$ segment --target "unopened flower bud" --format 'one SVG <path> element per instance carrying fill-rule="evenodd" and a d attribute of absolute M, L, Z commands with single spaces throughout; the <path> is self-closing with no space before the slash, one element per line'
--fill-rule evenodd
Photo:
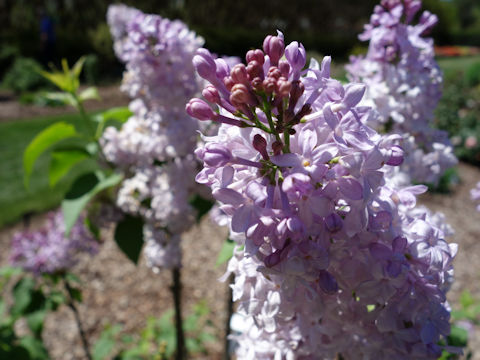
<path fill-rule="evenodd" d="M 274 92 L 276 89 L 276 80 L 273 78 L 269 77 L 265 79 L 262 84 L 265 91 L 266 92 L 270 94 Z"/>
<path fill-rule="evenodd" d="M 247 63 L 250 63 L 252 61 L 256 61 L 261 65 L 265 64 L 264 63 L 264 54 L 260 49 L 256 49 L 254 50 L 249 50 L 246 55 L 246 59 Z"/>
<path fill-rule="evenodd" d="M 197 50 L 197 55 L 194 56 L 192 61 L 195 68 L 199 75 L 203 78 L 210 81 L 216 77 L 216 64 L 214 59 L 210 52 L 207 49 L 201 48 Z"/>
<path fill-rule="evenodd" d="M 216 104 L 220 103 L 220 97 L 217 89 L 212 85 L 207 85 L 202 92 L 202 94 L 206 100 L 212 103 L 216 103 Z"/>
<path fill-rule="evenodd" d="M 280 155 L 282 151 L 283 147 L 283 144 L 281 142 L 277 141 L 275 141 L 272 145 L 273 154 L 276 155 Z"/>
<path fill-rule="evenodd" d="M 283 35 L 282 37 L 278 36 L 272 36 L 270 35 L 265 38 L 263 45 L 264 52 L 269 56 L 270 60 L 273 65 L 277 65 L 279 60 L 283 55 L 285 49 Z"/>
<path fill-rule="evenodd" d="M 206 120 L 210 120 L 215 117 L 215 113 L 211 108 L 206 102 L 202 100 L 197 98 L 193 98 L 187 103 L 186 108 L 186 112 L 191 116 L 197 119 L 202 121 Z"/>
<path fill-rule="evenodd" d="M 288 62 L 284 60 L 280 60 L 278 66 L 279 69 L 283 77 L 287 78 L 289 77 L 290 67 L 289 63 Z"/>
<path fill-rule="evenodd" d="M 397 166 L 403 163 L 404 157 L 404 151 L 400 146 L 396 145 L 395 145 L 393 146 L 392 146 L 390 155 L 386 163 L 388 165 Z"/>
<path fill-rule="evenodd" d="M 228 76 L 223 79 L 224 84 L 229 92 L 230 90 L 231 92 L 232 87 L 236 84 L 230 76 Z"/>
<path fill-rule="evenodd" d="M 254 137 L 253 142 L 253 146 L 262 156 L 265 160 L 269 160 L 269 156 L 267 152 L 267 142 L 264 137 L 259 134 L 256 134 Z"/>
<path fill-rule="evenodd" d="M 230 101 L 233 105 L 237 107 L 244 104 L 253 105 L 256 103 L 253 97 L 250 93 L 246 85 L 239 83 L 238 83 L 233 86 L 231 90 Z"/>
<path fill-rule="evenodd" d="M 283 98 L 289 96 L 291 90 L 292 84 L 287 79 L 282 77 L 282 78 L 279 79 L 277 83 L 277 88 L 278 86 L 277 93 Z"/>
<path fill-rule="evenodd" d="M 276 80 L 278 80 L 282 75 L 281 71 L 275 66 L 273 66 L 269 68 L 267 76 Z"/>
<path fill-rule="evenodd" d="M 261 65 L 256 61 L 254 60 L 249 62 L 246 68 L 247 73 L 250 79 L 254 79 L 255 78 L 260 77 L 260 78 L 264 76 L 263 69 Z"/>
<path fill-rule="evenodd" d="M 248 82 L 248 77 L 247 70 L 244 64 L 237 64 L 232 68 L 230 76 L 235 83 L 247 84 Z"/>

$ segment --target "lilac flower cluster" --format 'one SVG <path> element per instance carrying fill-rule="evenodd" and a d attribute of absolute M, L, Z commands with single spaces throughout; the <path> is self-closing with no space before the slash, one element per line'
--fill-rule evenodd
<path fill-rule="evenodd" d="M 34 273 L 35 275 L 60 273 L 71 269 L 77 262 L 79 253 L 87 253 L 93 255 L 98 252 L 98 243 L 93 237 L 83 224 L 84 218 L 81 216 L 70 232 L 69 236 L 65 236 L 65 225 L 63 219 L 63 215 L 61 211 L 49 213 L 46 226 L 36 231 L 25 231 L 15 233 L 12 240 L 12 251 L 10 257 L 10 263 L 14 266 L 20 267 L 27 271 Z"/>
<path fill-rule="evenodd" d="M 411 23 L 421 7 L 421 0 L 383 0 L 375 8 L 369 24 L 365 25 L 365 31 L 358 37 L 364 41 L 369 41 L 369 47 L 366 56 L 351 57 L 351 63 L 346 67 L 350 80 L 365 82 L 367 89 L 363 104 L 373 107 L 378 112 L 378 116 L 372 118 L 369 124 L 381 132 L 401 134 L 404 139 L 405 160 L 403 166 L 395 170 L 396 175 L 403 175 L 403 181 L 405 185 L 412 181 L 436 184 L 447 169 L 455 165 L 457 161 L 453 153 L 453 149 L 445 132 L 432 128 L 434 112 L 442 93 L 442 75 L 434 57 L 433 39 L 426 36 L 439 20 L 436 16 L 426 11 L 421 14 L 418 25 Z"/>
<path fill-rule="evenodd" d="M 478 203 L 477 206 L 477 211 L 479 211 L 480 213 L 480 182 L 478 182 L 475 188 L 471 189 L 471 192 L 470 190 L 472 200 Z"/>
<path fill-rule="evenodd" d="M 452 278 L 452 262 L 457 246 L 444 240 L 450 231 L 426 210 L 416 208 L 416 195 L 425 191 L 424 186 L 398 188 L 386 178 L 385 170 L 402 164 L 403 150 L 398 145 L 399 135 L 380 135 L 366 125 L 374 114 L 369 107 L 359 105 L 366 87 L 357 83 L 342 84 L 330 76 L 330 58 L 326 57 L 320 65 L 314 59 L 305 71 L 306 55 L 304 46 L 294 41 L 285 47 L 283 34 L 265 38 L 262 49 L 250 50 L 246 55 L 247 65 L 239 64 L 228 69 L 218 64 L 206 49 L 199 49 L 193 60 L 199 75 L 209 82 L 202 93 L 205 100 L 194 98 L 186 106 L 187 113 L 202 121 L 209 120 L 221 124 L 218 135 L 210 137 L 195 152 L 205 165 L 196 180 L 209 186 L 230 226 L 230 235 L 239 245 L 228 267 L 235 274 L 234 299 L 240 301 L 239 310 L 250 319 L 251 328 L 237 338 L 240 344 L 237 353 L 239 359 L 332 359 L 340 353 L 346 359 L 371 358 L 414 359 L 435 358 L 442 352 L 437 342 L 449 333 L 449 309 L 445 296 Z"/>
<path fill-rule="evenodd" d="M 112 127 L 106 129 L 102 139 L 102 144 L 107 160 L 132 175 L 121 184 L 116 203 L 126 213 L 142 216 L 146 222 L 144 232 L 146 244 L 145 251 L 147 263 L 156 269 L 180 267 L 180 234 L 194 224 L 195 214 L 188 201 L 198 185 L 194 182 L 197 162 L 193 154 L 197 141 L 198 122 L 185 114 L 184 107 L 189 98 L 200 91 L 202 81 L 195 73 L 192 61 L 195 52 L 203 43 L 203 39 L 197 36 L 181 21 L 171 21 L 156 15 L 144 14 L 138 10 L 121 5 L 111 5 L 107 17 L 114 40 L 116 54 L 126 65 L 122 88 L 133 100 L 129 106 L 133 114 L 119 131 Z"/>

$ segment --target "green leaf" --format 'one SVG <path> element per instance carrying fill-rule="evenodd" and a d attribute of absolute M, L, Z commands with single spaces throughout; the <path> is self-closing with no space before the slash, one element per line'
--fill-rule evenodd
<path fill-rule="evenodd" d="M 116 185 L 122 180 L 123 175 L 114 173 L 108 177 L 104 174 L 100 172 L 89 173 L 82 176 L 77 179 L 62 203 L 62 209 L 64 217 L 66 235 L 69 235 L 71 229 L 76 222 L 81 212 L 92 198 L 101 191 Z"/>
<path fill-rule="evenodd" d="M 122 123 L 125 123 L 133 114 L 129 109 L 128 107 L 116 107 L 105 111 L 100 114 L 101 118 L 102 121 L 113 120 L 115 120 Z"/>
<path fill-rule="evenodd" d="M 215 267 L 217 267 L 225 263 L 230 260 L 230 259 L 233 255 L 234 248 L 235 246 L 235 242 L 229 239 L 227 239 L 223 244 L 222 248 L 217 258 L 216 262 Z"/>
<path fill-rule="evenodd" d="M 81 56 L 74 65 L 71 71 L 72 75 L 77 79 L 79 79 L 79 78 L 85 62 L 86 60 L 86 56 Z"/>
<path fill-rule="evenodd" d="M 215 202 L 206 199 L 198 195 L 194 195 L 190 200 L 189 202 L 197 211 L 196 219 L 198 223 L 202 217 L 207 213 L 208 213 L 213 206 Z"/>
<path fill-rule="evenodd" d="M 52 188 L 77 164 L 85 159 L 89 158 L 89 154 L 84 151 L 78 150 L 66 150 L 62 151 L 53 151 L 49 171 L 49 183 Z"/>
<path fill-rule="evenodd" d="M 30 143 L 27 147 L 23 155 L 24 175 L 25 186 L 28 187 L 29 179 L 33 170 L 35 162 L 40 155 L 52 146 L 63 140 L 77 136 L 76 130 L 73 125 L 62 122 L 58 122 L 48 127 L 38 134 Z"/>
<path fill-rule="evenodd" d="M 462 308 L 466 309 L 475 303 L 475 301 L 469 291 L 465 290 L 466 291 L 463 291 L 460 297 L 460 301 Z"/>
<path fill-rule="evenodd" d="M 137 264 L 138 260 L 143 244 L 143 221 L 141 218 L 128 215 L 126 215 L 124 219 L 117 224 L 115 231 L 114 237 L 116 242 L 119 247 L 124 253 L 133 263 Z"/>
<path fill-rule="evenodd" d="M 10 311 L 13 317 L 17 317 L 22 315 L 26 311 L 32 300 L 33 290 L 34 292 L 35 284 L 33 278 L 29 277 L 24 277 L 15 284 L 13 289 L 13 293 L 14 303 Z"/>
<path fill-rule="evenodd" d="M 77 101 L 72 94 L 64 92 L 46 92 L 48 93 L 40 94 L 38 95 L 38 99 L 43 98 L 47 100 L 58 102 L 59 102 L 64 105 L 70 105 L 76 107 L 77 105 Z"/>
<path fill-rule="evenodd" d="M 59 88 L 64 91 L 71 92 L 71 84 L 70 77 L 65 74 L 61 72 L 56 71 L 52 72 L 41 71 L 40 74 Z"/>
<path fill-rule="evenodd" d="M 38 310 L 27 315 L 26 318 L 27 324 L 32 332 L 35 336 L 35 337 L 40 338 L 43 330 L 43 326 L 45 318 L 47 313 L 46 309 L 41 309 L 43 310 Z"/>
<path fill-rule="evenodd" d="M 466 329 L 453 325 L 455 326 L 452 326 L 450 334 L 447 339 L 448 343 L 448 345 L 452 346 L 463 347 L 467 345 L 468 341 L 468 332 Z"/>
<path fill-rule="evenodd" d="M 32 360 L 40 360 L 49 359 L 49 356 L 47 351 L 42 341 L 31 336 L 25 336 L 20 339 L 20 343 L 28 352 L 29 353 Z"/>
<path fill-rule="evenodd" d="M 70 293 L 72 297 L 72 299 L 78 302 L 82 302 L 83 298 L 81 290 L 77 288 L 72 288 L 74 287 L 70 288 Z"/>
<path fill-rule="evenodd" d="M 79 99 L 81 102 L 92 99 L 100 100 L 100 95 L 99 97 L 98 89 L 95 87 L 88 87 L 88 88 L 82 91 L 79 96 Z"/>
<path fill-rule="evenodd" d="M 93 347 L 92 356 L 94 360 L 103 360 L 109 357 L 116 343 L 116 338 L 121 329 L 122 328 L 118 325 L 112 327 L 108 327 L 101 333 L 100 337 Z"/>

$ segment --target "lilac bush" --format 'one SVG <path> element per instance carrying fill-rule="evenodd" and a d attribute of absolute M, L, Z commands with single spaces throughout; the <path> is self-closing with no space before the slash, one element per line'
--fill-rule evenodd
<path fill-rule="evenodd" d="M 65 235 L 65 225 L 63 219 L 62 211 L 49 212 L 46 225 L 38 230 L 34 231 L 27 230 L 15 233 L 13 237 L 11 246 L 10 263 L 14 266 L 21 268 L 36 275 L 63 273 L 71 269 L 78 262 L 78 255 L 84 253 L 93 255 L 98 252 L 98 243 L 89 231 L 84 224 L 84 218 L 81 216 L 71 230 L 69 236 Z"/>
<path fill-rule="evenodd" d="M 320 359 L 341 356 L 347 359 L 367 358 L 418 359 L 438 357 L 442 350 L 437 341 L 449 334 L 449 307 L 445 297 L 453 276 L 452 262 L 458 246 L 446 242 L 445 237 L 451 233 L 440 217 L 416 206 L 416 196 L 426 191 L 426 186 L 400 186 L 385 174 L 402 164 L 404 152 L 399 144 L 403 137 L 399 134 L 381 135 L 368 126 L 379 115 L 369 107 L 360 104 L 365 92 L 364 84 L 350 83 L 345 85 L 330 77 L 330 57 L 325 57 L 320 65 L 313 58 L 307 70 L 305 50 L 302 44 L 294 41 L 285 47 L 283 34 L 265 38 L 262 49 L 249 50 L 246 55 L 247 65 L 237 64 L 229 71 L 220 66 L 206 49 L 199 49 L 193 60 L 199 75 L 209 82 L 202 93 L 205 100 L 194 98 L 186 106 L 187 113 L 201 121 L 212 121 L 220 125 L 218 135 L 206 138 L 195 152 L 205 165 L 196 178 L 199 183 L 209 186 L 220 204 L 221 220 L 229 222 L 230 236 L 237 244 L 235 255 L 229 262 L 228 271 L 235 274 L 234 299 L 239 301 L 239 311 L 247 317 L 250 329 L 237 337 L 239 344 L 237 354 L 240 359 Z"/>
<path fill-rule="evenodd" d="M 407 184 L 411 181 L 436 184 L 447 169 L 455 165 L 457 161 L 453 153 L 453 148 L 449 142 L 447 133 L 433 128 L 434 111 L 442 95 L 442 74 L 434 57 L 433 39 L 427 36 L 438 20 L 437 16 L 425 10 L 420 16 L 418 23 L 414 25 L 414 20 L 421 7 L 421 0 L 382 0 L 380 5 L 376 6 L 373 14 L 363 33 L 358 37 L 363 41 L 369 41 L 368 53 L 363 56 L 353 56 L 347 68 L 349 80 L 358 81 L 366 84 L 367 90 L 362 104 L 373 107 L 377 111 L 377 115 L 369 119 L 369 125 L 381 132 L 400 134 L 403 139 L 403 146 L 405 153 L 405 161 L 393 174 L 401 184 Z"/>
<path fill-rule="evenodd" d="M 203 39 L 199 37 L 180 21 L 172 21 L 156 15 L 144 14 L 138 10 L 121 5 L 111 5 L 107 17 L 114 40 L 115 53 L 126 66 L 122 88 L 132 99 L 130 107 L 133 114 L 120 130 L 110 127 L 106 129 L 101 141 L 107 160 L 130 175 L 121 185 L 117 198 L 117 205 L 126 213 L 140 216 L 145 220 L 144 233 L 146 263 L 155 269 L 179 267 L 181 259 L 180 244 L 180 234 L 190 228 L 195 219 L 195 210 L 189 203 L 190 197 L 198 191 L 194 180 L 197 162 L 193 154 L 197 141 L 198 122 L 185 113 L 184 107 L 189 98 L 200 91 L 201 79 L 196 75 L 192 60 L 196 50 L 203 44 Z"/>

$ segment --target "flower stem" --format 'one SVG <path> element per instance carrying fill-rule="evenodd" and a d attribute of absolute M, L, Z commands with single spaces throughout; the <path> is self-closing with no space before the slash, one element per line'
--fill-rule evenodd
<path fill-rule="evenodd" d="M 176 340 L 176 360 L 184 360 L 186 357 L 185 338 L 184 334 L 182 318 L 181 297 L 181 273 L 179 267 L 172 269 L 172 276 L 173 284 L 171 287 L 174 302 L 175 314 Z"/>
<path fill-rule="evenodd" d="M 68 300 L 67 304 L 70 308 L 74 314 L 75 319 L 79 332 L 82 343 L 86 358 L 89 360 L 92 360 L 92 355 L 90 354 L 88 342 L 87 338 L 82 325 L 77 307 L 76 307 L 72 289 L 67 279 L 64 277 L 64 285 L 68 296 Z"/>

